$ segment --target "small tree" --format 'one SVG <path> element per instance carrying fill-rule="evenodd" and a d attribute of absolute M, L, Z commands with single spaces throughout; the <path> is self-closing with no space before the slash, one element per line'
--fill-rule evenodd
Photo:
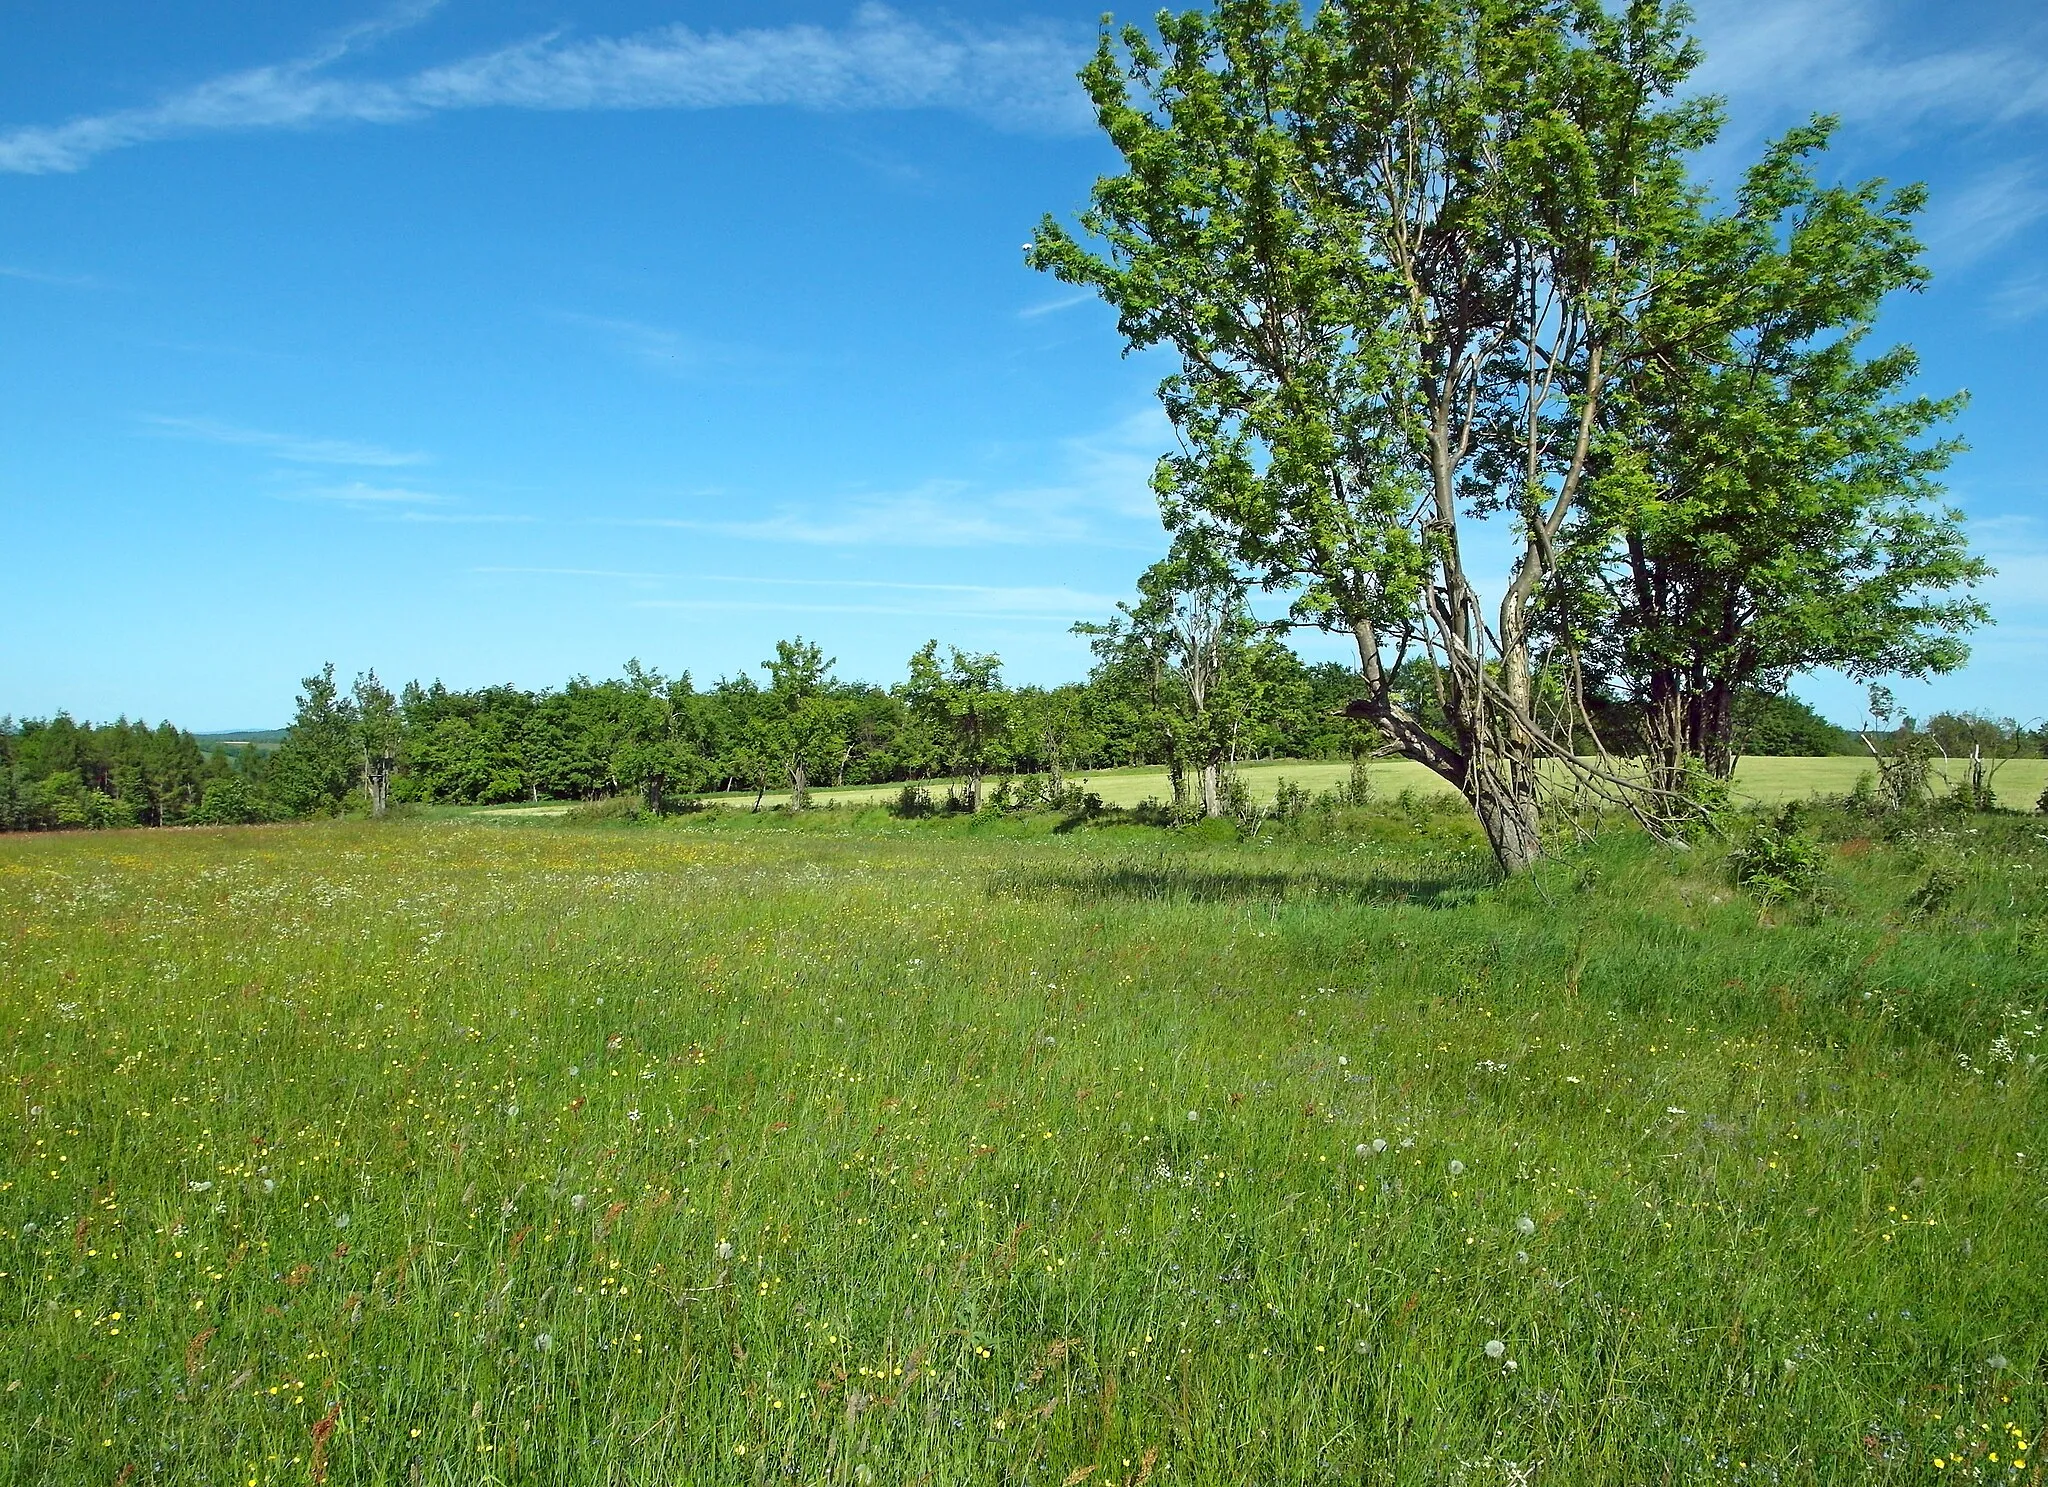
<path fill-rule="evenodd" d="M 903 695 L 910 710 L 926 727 L 943 752 L 945 767 L 963 778 L 967 811 L 978 812 L 982 806 L 984 778 L 989 769 L 1006 760 L 1011 697 L 1003 688 L 998 655 L 969 653 L 953 647 L 944 663 L 939 660 L 937 640 L 931 640 L 911 658 Z"/>
<path fill-rule="evenodd" d="M 339 691 L 331 662 L 320 673 L 304 678 L 293 721 L 265 769 L 265 784 L 286 813 L 292 815 L 337 814 L 362 775 L 362 758 L 357 737 L 354 698 Z"/>
<path fill-rule="evenodd" d="M 648 812 L 660 815 L 670 790 L 691 788 L 703 773 L 703 759 L 690 736 L 689 711 L 694 694 L 688 673 L 672 681 L 655 669 L 645 668 L 635 658 L 627 663 L 622 684 L 624 721 L 623 740 L 614 766 L 619 779 L 640 789 Z"/>
<path fill-rule="evenodd" d="M 1235 761 L 1237 743 L 1260 693 L 1262 677 L 1257 653 L 1268 641 L 1248 608 L 1245 582 L 1233 571 L 1211 530 L 1190 526 L 1177 533 L 1168 556 L 1148 568 L 1138 581 L 1139 603 L 1119 606 L 1120 618 L 1104 624 L 1076 624 L 1075 632 L 1093 637 L 1091 645 L 1102 662 L 1142 678 L 1166 744 L 1177 812 L 1188 806 L 1185 767 L 1193 766 L 1201 816 L 1212 819 L 1225 813 L 1225 775 Z"/>
<path fill-rule="evenodd" d="M 760 744 L 767 755 L 777 760 L 790 785 L 792 811 L 808 809 L 812 778 L 827 773 L 843 758 L 846 744 L 839 713 L 830 692 L 833 659 L 825 656 L 822 648 L 799 637 L 776 643 L 776 657 L 763 663 L 771 678 Z"/>
<path fill-rule="evenodd" d="M 396 768 L 404 735 L 403 720 L 396 696 L 379 681 L 374 670 L 358 676 L 353 688 L 351 726 L 361 763 L 361 777 L 373 817 L 382 817 L 387 812 L 392 776 Z"/>

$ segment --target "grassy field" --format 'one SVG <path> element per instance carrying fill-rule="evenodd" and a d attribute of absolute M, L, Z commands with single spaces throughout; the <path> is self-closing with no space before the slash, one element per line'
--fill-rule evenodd
<path fill-rule="evenodd" d="M 1243 845 L 1219 831 L 717 812 L 639 827 L 414 822 L 0 838 L 0 993 L 12 1097 L 0 1211 L 0 1483 L 1234 1484 L 2039 1481 L 2048 1295 L 2048 1133 L 2041 1084 L 2048 852 L 2028 817 L 1953 818 L 1902 834 L 1842 825 L 1815 901 L 1768 911 L 1731 886 L 1718 848 L 1676 854 L 1616 835 L 1497 887 L 1460 812 L 1381 809 Z"/>
<path fill-rule="evenodd" d="M 1833 757 L 1829 758 L 1751 758 L 1740 761 L 1735 784 L 1737 796 L 1748 803 L 1774 805 L 1819 795 L 1844 795 L 1854 788 L 1859 778 L 1876 774 L 1867 758 Z M 1255 798 L 1270 802 L 1282 778 L 1319 793 L 1349 782 L 1350 764 L 1324 761 L 1275 761 L 1248 763 L 1240 768 Z M 1106 804 L 1129 808 L 1147 800 L 1169 800 L 1171 793 L 1167 772 L 1160 766 L 1076 774 L 1075 780 L 1099 795 Z M 2014 760 L 2001 767 L 1993 782 L 2000 803 L 2013 810 L 2032 810 L 2048 783 L 2048 760 Z M 1420 795 L 1450 794 L 1450 787 L 1425 767 L 1403 760 L 1385 760 L 1370 766 L 1376 790 L 1393 799 L 1405 790 Z M 896 798 L 900 784 L 814 791 L 814 799 L 822 804 L 871 805 Z M 563 802 L 485 808 L 492 814 L 519 817 L 561 815 L 570 808 Z M 1937 760 L 1935 776 L 1945 786 L 1960 776 L 1957 768 Z M 722 803 L 752 806 L 753 795 L 718 797 Z M 770 806 L 785 803 L 785 794 L 771 793 L 762 802 Z"/>

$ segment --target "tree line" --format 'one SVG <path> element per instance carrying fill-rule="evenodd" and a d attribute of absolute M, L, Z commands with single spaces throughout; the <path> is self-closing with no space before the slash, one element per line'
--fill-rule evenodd
<path fill-rule="evenodd" d="M 1086 681 L 1047 687 L 1006 685 L 998 657 L 926 644 L 893 686 L 841 679 L 820 646 L 800 638 L 780 642 L 758 677 L 744 674 L 705 685 L 630 661 L 618 677 L 534 691 L 507 684 L 464 690 L 410 682 L 394 693 L 370 671 L 344 687 L 330 664 L 303 681 L 292 723 L 275 749 L 202 744 L 174 725 L 0 719 L 0 830 L 238 824 L 360 811 L 376 815 L 399 803 L 480 805 L 632 796 L 657 813 L 709 793 L 778 793 L 800 810 L 814 788 L 899 783 L 927 788 L 937 809 L 1065 800 L 1070 773 L 1128 766 L 1164 766 L 1172 812 L 1185 817 L 1222 814 L 1235 765 L 1267 758 L 1342 760 L 1384 751 L 1381 739 L 1344 714 L 1358 687 L 1350 666 L 1306 662 L 1239 606 L 1209 620 L 1188 612 L 1186 567 L 1172 557 L 1146 574 L 1139 599 L 1106 625 L 1082 625 L 1099 657 Z M 1738 707 L 1742 747 L 1755 754 L 1815 755 L 1856 751 L 1861 745 L 1793 697 L 1753 694 Z M 1945 714 L 1918 728 L 1937 743 L 1994 740 L 1993 752 L 2026 751 L 2037 741 L 2009 724 Z M 1412 664 L 1405 689 L 1425 714 L 1433 681 Z"/>

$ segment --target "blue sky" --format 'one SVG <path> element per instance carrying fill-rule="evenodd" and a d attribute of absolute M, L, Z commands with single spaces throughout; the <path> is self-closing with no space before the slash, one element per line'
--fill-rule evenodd
<path fill-rule="evenodd" d="M 1042 212 L 1070 213 L 1111 160 L 1070 77 L 1092 38 L 1098 4 L 926 7 L 617 0 L 446 0 L 440 4 L 154 0 L 53 8 L 6 0 L 0 112 L 0 546 L 7 556 L 0 713 L 165 716 L 203 730 L 283 721 L 299 676 L 321 663 L 465 685 L 612 674 L 628 656 L 707 678 L 752 667 L 789 633 L 822 637 L 846 674 L 889 681 L 926 636 L 1001 653 L 1019 681 L 1079 676 L 1088 658 L 1067 624 L 1104 613 L 1164 544 L 1144 482 L 1167 437 L 1151 393 L 1162 363 L 1121 357 L 1108 313 L 1023 268 L 1019 247 Z M 2001 575 L 1986 591 L 1999 616 L 1966 674 L 1901 693 L 1914 706 L 2048 714 L 2048 478 L 2040 403 L 2048 392 L 2048 22 L 2028 3 L 1723 2 L 1702 7 L 1706 87 L 1729 96 L 1733 125 L 1704 167 L 1725 179 L 1775 130 L 1821 109 L 1843 114 L 1838 171 L 1929 181 L 1932 291 L 1894 306 L 1882 333 L 1921 348 L 1929 390 L 1971 389 L 1953 491 Z M 1797 689 L 1844 722 L 1860 715 L 1860 690 L 1821 676 Z"/>

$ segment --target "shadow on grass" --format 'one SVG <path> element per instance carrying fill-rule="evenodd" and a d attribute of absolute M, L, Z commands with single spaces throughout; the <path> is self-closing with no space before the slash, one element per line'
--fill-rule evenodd
<path fill-rule="evenodd" d="M 1087 900 L 1108 899 L 1186 903 L 1317 902 L 1452 908 L 1472 903 L 1498 883 L 1495 875 L 1486 868 L 1449 865 L 1416 875 L 1373 873 L 1349 874 L 1315 870 L 1266 870 L 1142 865 L 1125 863 L 1078 870 L 1000 873 L 990 884 L 991 894 L 1031 897 L 1055 894 Z"/>

